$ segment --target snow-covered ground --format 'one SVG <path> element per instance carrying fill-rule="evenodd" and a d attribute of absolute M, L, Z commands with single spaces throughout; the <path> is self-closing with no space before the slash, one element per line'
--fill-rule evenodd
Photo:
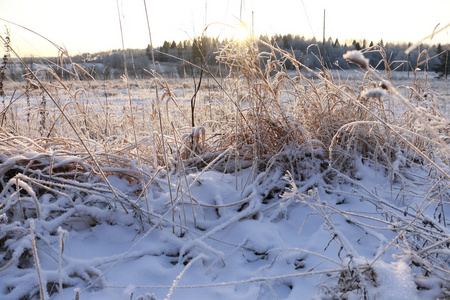
<path fill-rule="evenodd" d="M 304 163 L 304 178 L 296 180 L 276 170 L 262 173 L 253 178 L 248 169 L 236 175 L 211 170 L 187 175 L 186 180 L 179 174 L 171 174 L 172 196 L 171 200 L 167 178 L 159 174 L 147 191 L 148 199 L 140 198 L 141 214 L 108 208 L 107 202 L 114 203 L 112 193 L 100 193 L 106 186 L 94 182 L 79 186 L 67 181 L 65 188 L 71 195 L 44 193 L 39 200 L 40 217 L 33 220 L 40 272 L 38 276 L 32 254 L 23 255 L 11 265 L 3 266 L 0 281 L 2 299 L 20 299 L 28 293 L 39 289 L 39 275 L 47 288 L 46 299 L 74 299 L 77 290 L 81 299 L 309 299 L 331 298 L 333 294 L 353 299 L 434 299 L 441 296 L 442 281 L 432 276 L 425 276 L 414 264 L 416 250 L 410 249 L 414 240 L 407 233 L 416 231 L 419 237 L 425 229 L 431 235 L 448 235 L 448 229 L 437 221 L 436 205 L 432 205 L 413 223 L 414 217 L 431 184 L 422 182 L 427 169 L 415 166 L 405 171 L 407 182 L 392 184 L 388 174 L 359 159 L 356 167 L 358 180 L 353 182 L 344 175 L 339 176 L 317 155 Z M 107 179 L 124 200 L 136 201 L 140 186 L 114 174 Z M 29 227 L 30 218 L 23 224 L 8 221 L 8 209 L 3 207 L 1 228 L 12 235 L 15 230 Z M 9 248 L 29 247 L 30 235 L 23 231 L 15 240 L 6 240 Z M 33 203 L 25 203 L 29 214 L 36 212 Z M 449 205 L 447 198 L 443 200 L 442 215 Z M 60 295 L 57 288 L 60 280 L 65 287 Z M 145 214 L 147 200 L 151 214 Z M 425 226 L 427 219 L 436 226 Z M 300 159 L 309 154 L 298 152 Z M 410 191 L 401 190 L 406 186 L 412 186 Z M 82 188 L 97 191 L 90 194 Z M 3 204 L 14 201 L 10 198 Z"/>
<path fill-rule="evenodd" d="M 246 168 L 228 174 L 219 164 L 227 163 L 228 153 L 224 152 L 205 168 L 187 165 L 173 168 L 168 175 L 165 169 L 140 168 L 135 159 L 127 168 L 104 168 L 109 186 L 86 160 L 87 155 L 63 152 L 39 153 L 29 150 L 16 155 L 2 153 L 0 169 L 2 190 L 0 197 L 0 299 L 9 299 L 54 299 L 341 299 L 433 299 L 449 297 L 450 268 L 448 263 L 450 234 L 446 219 L 449 214 L 449 179 L 440 174 L 427 162 L 406 152 L 398 151 L 390 170 L 361 155 L 356 154 L 348 172 L 335 168 L 321 151 L 287 146 L 271 167 L 261 170 Z M 110 101 L 124 101 L 113 105 L 124 108 L 128 100 L 121 91 L 108 88 Z M 191 95 L 181 83 L 174 88 L 180 99 L 188 99 Z M 137 87 L 132 90 L 134 104 L 145 100 L 146 95 Z M 291 162 L 283 164 L 283 157 L 289 157 Z M 448 175 L 448 166 L 439 164 Z M 441 92 L 445 100 L 445 87 Z"/>

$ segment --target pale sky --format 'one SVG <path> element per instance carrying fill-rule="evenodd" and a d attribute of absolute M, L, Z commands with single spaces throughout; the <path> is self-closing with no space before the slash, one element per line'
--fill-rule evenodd
<path fill-rule="evenodd" d="M 365 39 L 369 41 L 409 41 L 414 42 L 430 34 L 438 23 L 440 28 L 450 23 L 450 0 L 379 0 L 373 1 L 355 0 L 210 0 L 146 0 L 153 44 L 158 47 L 165 41 L 179 41 L 201 35 L 207 24 L 207 35 L 223 38 L 232 36 L 237 31 L 230 27 L 238 24 L 239 16 L 250 28 L 252 24 L 252 12 L 254 12 L 254 26 L 255 34 L 297 34 L 322 41 L 324 8 L 326 11 L 326 38 L 339 39 L 341 43 L 348 39 Z M 119 20 L 119 15 L 122 22 L 125 48 L 145 48 L 149 42 L 148 28 L 143 0 L 0 0 L 0 18 L 13 22 L 37 32 L 53 42 L 67 49 L 71 55 L 122 48 Z M 55 56 L 59 53 L 50 43 L 15 25 L 0 20 L 0 35 L 5 36 L 6 26 L 10 29 L 12 47 L 23 56 Z M 448 28 L 433 38 L 433 42 L 450 43 Z M 0 52 L 3 56 L 3 46 Z"/>

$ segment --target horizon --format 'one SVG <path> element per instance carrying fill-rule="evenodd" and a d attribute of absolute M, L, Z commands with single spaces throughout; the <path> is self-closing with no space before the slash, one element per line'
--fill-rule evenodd
<path fill-rule="evenodd" d="M 362 47 L 362 42 L 365 40 L 367 44 L 366 47 L 368 48 L 371 42 L 375 45 L 380 44 L 380 42 L 383 42 L 384 46 L 388 45 L 396 45 L 403 46 L 405 49 L 410 45 L 414 43 L 414 41 L 388 41 L 380 40 L 376 41 L 364 39 L 346 38 L 342 40 L 339 37 L 331 39 L 333 44 L 337 39 L 341 47 L 350 47 L 356 40 Z M 130 48 L 120 49 L 120 48 L 86 52 L 69 53 L 70 57 L 74 57 L 78 56 L 89 55 L 104 54 L 131 50 L 132 51 L 136 50 L 137 51 L 143 50 L 146 51 L 147 47 L 141 48 Z M 305 37 L 299 34 L 292 33 L 280 34 L 274 33 L 273 35 L 267 36 L 255 36 L 256 39 L 259 39 L 263 37 L 273 38 L 277 35 L 283 36 L 287 35 L 291 35 L 293 37 L 299 37 L 309 43 L 314 44 L 322 44 L 322 39 L 317 39 L 313 42 L 314 37 Z M 59 57 L 62 53 L 59 53 L 55 50 L 53 55 L 46 56 L 40 55 L 39 56 L 31 54 L 32 55 L 20 55 L 21 58 L 43 58 L 50 59 Z M 450 46 L 450 42 L 445 44 L 432 42 L 433 43 L 427 43 L 426 41 L 421 44 L 429 46 L 436 46 L 440 44 L 445 47 Z M 167 40 L 162 42 L 167 42 L 171 43 L 175 41 L 177 45 L 186 41 L 193 41 L 193 39 L 200 37 L 194 37 L 189 40 Z M 155 45 L 153 46 L 155 50 L 162 51 L 158 48 L 162 48 L 163 44 L 159 45 Z M 205 38 L 211 38 L 215 39 L 215 36 L 205 36 Z M 11 56 L 12 61 L 17 58 L 12 55 Z M 3 56 L 4 52 L 0 52 L 0 56 Z M 325 42 L 328 43 L 328 39 L 331 37 L 328 37 Z M 233 39 L 228 39 L 228 41 L 232 41 Z M 223 40 L 219 40 L 219 42 L 223 42 Z"/>
<path fill-rule="evenodd" d="M 230 0 L 211 3 L 206 0 L 195 0 L 188 3 L 184 1 L 146 2 L 149 20 L 148 24 L 143 1 L 135 0 L 125 2 L 121 0 L 115 1 L 102 0 L 96 1 L 81 0 L 76 2 L 66 1 L 66 7 L 56 0 L 36 1 L 18 0 L 14 1 L 0 0 L 1 11 L 0 18 L 25 27 L 43 36 L 68 51 L 71 56 L 87 53 L 107 52 L 119 49 L 145 49 L 150 42 L 148 26 L 150 27 L 154 48 L 162 46 L 165 40 L 178 42 L 199 37 L 204 31 L 207 36 L 220 39 L 243 38 L 242 28 L 239 24 L 240 20 L 248 25 L 248 33 L 254 29 L 254 36 L 284 34 L 298 35 L 321 42 L 325 31 L 325 40 L 337 38 L 341 44 L 354 40 L 378 43 L 381 39 L 385 43 L 414 43 L 431 34 L 435 28 L 439 29 L 447 25 L 450 20 L 447 15 L 450 10 L 450 1 L 442 0 L 431 0 L 425 5 L 418 1 L 395 1 L 381 0 L 363 6 L 360 1 L 344 0 L 338 3 L 328 0 L 317 1 L 305 0 L 281 0 L 275 5 L 269 1 L 243 0 Z M 1 28 L 0 35 L 4 38 L 9 27 L 12 48 L 22 57 L 54 57 L 59 55 L 57 49 L 46 40 L 16 25 L 0 20 Z M 450 44 L 448 28 L 430 40 L 425 40 L 423 44 Z M 120 26 L 122 25 L 123 45 Z M 5 52 L 2 44 L 1 55 Z M 22 10 L 24 6 L 28 7 L 27 11 Z M 325 15 L 325 28 L 323 24 Z"/>

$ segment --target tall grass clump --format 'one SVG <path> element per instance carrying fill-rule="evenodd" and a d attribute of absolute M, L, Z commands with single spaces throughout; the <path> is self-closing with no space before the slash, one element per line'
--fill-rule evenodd
<path fill-rule="evenodd" d="M 348 52 L 343 57 L 355 66 L 360 75 L 356 83 L 326 67 L 321 56 L 322 68 L 315 70 L 308 68 L 292 54 L 267 41 L 251 38 L 243 42 L 231 41 L 217 55 L 223 77 L 208 69 L 207 58 L 200 64 L 183 62 L 200 71 L 186 102 L 177 91 L 179 84 L 165 79 L 153 70 L 151 80 L 132 80 L 125 74 L 124 81 L 99 82 L 61 50 L 60 65 L 31 70 L 12 48 L 11 52 L 24 66 L 23 82 L 8 81 L 4 94 L 12 100 L 3 108 L 0 132 L 0 230 L 0 272 L 15 268 L 28 270 L 38 266 L 39 239 L 45 235 L 50 243 L 61 244 L 66 231 L 79 227 L 86 230 L 100 223 L 129 226 L 145 237 L 153 231 L 169 229 L 181 239 L 189 232 L 196 232 L 200 245 L 215 233 L 236 222 L 263 217 L 275 222 L 286 219 L 292 206 L 301 204 L 322 218 L 330 235 L 330 242 L 337 243 L 340 249 L 332 260 L 340 265 L 321 285 L 324 294 L 337 299 L 354 292 L 367 297 L 370 286 L 376 286 L 375 262 L 395 245 L 404 250 L 401 255 L 408 264 L 420 269 L 422 278 L 433 276 L 441 281 L 444 295 L 450 286 L 448 262 L 446 211 L 449 197 L 449 120 L 426 95 L 426 89 L 417 80 L 404 94 L 389 81 L 391 71 L 383 49 L 377 46 L 365 51 L 378 51 L 386 68 L 383 72 L 373 69 L 361 51 Z M 10 298 L 33 298 L 49 296 L 67 287 L 102 288 L 105 272 L 99 266 L 77 267 L 77 261 L 64 256 L 62 244 L 59 249 L 59 270 L 42 272 L 27 289 L 20 281 L 12 279 L 7 283 Z M 201 184 L 201 175 L 210 170 L 236 175 L 236 188 L 242 189 L 243 198 L 230 204 L 202 204 L 190 193 L 193 187 Z M 341 216 L 376 237 L 374 231 L 391 230 L 396 237 L 380 249 L 373 261 L 363 264 L 333 220 L 333 216 Z M 418 198 L 411 186 L 418 183 L 430 187 L 419 206 L 409 207 L 401 204 L 397 198 L 384 199 L 375 191 L 364 188 L 362 167 L 389 178 L 392 193 L 401 198 Z M 355 188 L 357 197 L 374 205 L 380 213 L 374 216 L 342 209 L 337 206 L 347 200 L 339 187 L 345 183 Z M 178 251 L 179 261 L 189 267 L 198 259 L 188 255 L 196 246 Z M 340 200 L 333 204 L 320 200 L 320 193 L 330 194 Z M 110 181 L 125 180 L 128 187 L 126 194 Z M 169 190 L 170 201 L 156 201 L 153 197 Z M 233 207 L 237 215 L 219 215 L 223 207 Z M 70 74 L 73 80 L 62 79 L 54 69 Z M 214 223 L 207 219 L 208 211 L 214 211 Z M 435 212 L 432 221 L 424 212 Z M 135 244 L 112 268 L 134 249 Z M 369 222 L 388 226 L 381 229 Z M 239 183 L 240 174 L 249 175 Z M 287 62 L 294 67 L 288 70 Z M 170 290 L 177 288 L 177 281 Z"/>
<path fill-rule="evenodd" d="M 389 221 L 394 216 L 403 224 L 397 231 L 399 235 L 367 266 L 351 265 L 352 272 L 341 272 L 339 282 L 347 287 L 325 291 L 338 298 L 352 290 L 360 290 L 367 297 L 367 272 L 372 272 L 371 266 L 402 237 L 413 252 L 412 265 L 421 265 L 424 274 L 432 274 L 444 280 L 448 292 L 448 270 L 447 255 L 442 255 L 436 260 L 432 259 L 423 248 L 416 245 L 442 245 L 444 236 L 440 233 L 446 232 L 445 208 L 449 194 L 449 121 L 446 115 L 439 111 L 437 103 L 427 99 L 426 86 L 421 86 L 416 79 L 411 88 L 415 93 L 402 95 L 389 80 L 391 73 L 383 48 L 377 47 L 366 51 L 379 51 L 387 70 L 383 72 L 373 69 L 361 51 L 352 51 L 345 54 L 344 58 L 361 69 L 361 80 L 356 87 L 343 78 L 334 76 L 332 71 L 323 66 L 321 70 L 313 70 L 306 67 L 290 53 L 263 41 L 248 40 L 245 44 L 231 43 L 225 47 L 218 57 L 226 66 L 229 72 L 224 85 L 236 112 L 223 127 L 229 129 L 222 137 L 222 143 L 235 148 L 231 153 L 238 156 L 236 167 L 251 167 L 256 175 L 271 169 L 289 174 L 289 181 L 299 198 L 311 198 L 310 192 L 319 186 L 333 194 L 340 182 L 348 182 L 355 186 L 364 189 L 359 182 L 364 176 L 360 171 L 362 164 L 389 176 L 392 191 L 399 185 L 402 197 L 416 197 L 410 187 L 418 179 L 411 171 L 423 168 L 429 172 L 426 180 L 431 188 L 413 213 L 401 216 L 398 208 L 383 200 L 371 191 L 360 199 L 367 199 L 382 210 Z M 352 250 L 325 211 L 336 210 L 317 199 L 318 202 L 307 204 L 316 208 L 329 225 L 331 236 L 342 240 L 338 242 L 348 255 L 353 255 Z M 421 225 L 428 224 L 428 217 L 423 214 L 429 207 L 434 207 L 433 233 L 429 236 L 422 233 Z M 286 70 L 286 60 L 296 68 L 294 72 Z M 316 174 L 321 174 L 321 180 L 310 180 Z M 307 193 L 298 191 L 297 185 L 302 187 Z M 412 255 L 410 251 L 405 251 L 406 256 Z"/>
<path fill-rule="evenodd" d="M 312 151 L 320 149 L 324 158 L 329 157 L 331 165 L 340 171 L 351 172 L 357 155 L 368 159 L 382 163 L 387 167 L 394 162 L 400 150 L 405 156 L 418 156 L 422 159 L 439 160 L 448 163 L 447 119 L 435 107 L 434 103 L 429 103 L 423 98 L 425 94 L 419 95 L 421 105 L 414 105 L 411 100 L 403 96 L 388 82 L 389 70 L 382 74 L 371 68 L 361 52 L 348 53 L 344 58 L 361 67 L 362 79 L 358 86 L 352 86 L 343 78 L 334 76 L 332 71 L 323 66 L 322 70 L 311 70 L 297 60 L 292 54 L 266 42 L 249 40 L 245 44 L 231 43 L 220 52 L 219 59 L 228 67 L 229 73 L 224 85 L 231 96 L 231 100 L 236 110 L 235 117 L 227 127 L 232 129 L 225 136 L 229 144 L 239 148 L 239 154 L 243 160 L 255 160 L 266 165 L 290 146 L 307 149 Z M 287 60 L 295 67 L 295 71 L 288 71 L 285 66 Z"/>

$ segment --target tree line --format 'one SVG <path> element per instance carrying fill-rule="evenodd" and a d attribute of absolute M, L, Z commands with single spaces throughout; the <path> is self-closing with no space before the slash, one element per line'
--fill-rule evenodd
<path fill-rule="evenodd" d="M 386 68 L 385 64 L 388 64 L 391 70 L 407 71 L 408 69 L 413 70 L 417 68 L 432 70 L 440 69 L 447 54 L 441 44 L 431 46 L 422 44 L 408 54 L 404 51 L 411 46 L 411 43 L 400 42 L 396 43 L 385 43 L 381 40 L 377 42 L 364 40 L 355 40 L 351 43 L 340 43 L 338 39 L 333 40 L 331 37 L 324 42 L 318 42 L 314 39 L 308 39 L 299 35 L 286 34 L 288 35 L 260 36 L 259 40 L 266 41 L 283 49 L 292 53 L 296 59 L 306 66 L 313 69 L 321 68 L 324 63 L 329 69 L 348 69 L 354 67 L 346 62 L 341 56 L 349 50 L 361 50 L 365 51 L 365 56 L 369 58 L 371 66 L 381 69 Z M 177 62 L 181 58 L 188 61 L 197 62 L 202 58 L 212 65 L 217 64 L 214 53 L 216 53 L 230 41 L 226 40 L 220 41 L 218 39 L 208 37 L 201 39 L 195 39 L 192 41 L 173 42 L 165 41 L 156 54 L 156 59 L 162 62 Z M 267 50 L 263 43 L 258 43 L 259 51 Z M 290 62 L 286 62 L 288 69 L 293 67 Z M 384 53 L 380 53 L 379 49 L 383 49 Z M 147 49 L 148 54 L 150 51 L 150 45 Z M 449 48 L 447 44 L 445 48 Z"/>
<path fill-rule="evenodd" d="M 73 62 L 83 66 L 94 78 L 103 79 L 111 79 L 118 78 L 123 75 L 126 62 L 129 75 L 136 78 L 142 78 L 151 77 L 153 55 L 157 65 L 156 71 L 164 76 L 175 77 L 189 77 L 196 74 L 196 70 L 191 66 L 208 64 L 209 67 L 219 67 L 217 56 L 220 50 L 231 42 L 237 42 L 232 40 L 222 40 L 212 37 L 202 37 L 181 41 L 165 41 L 163 45 L 152 50 L 150 45 L 145 49 L 129 49 L 125 51 L 125 60 L 123 51 L 118 49 L 106 52 L 100 52 L 92 54 L 86 53 L 75 56 L 68 60 L 61 62 L 54 58 L 47 59 L 44 64 L 52 67 L 57 75 L 63 78 L 70 77 Z M 420 45 L 408 54 L 404 52 L 412 43 L 384 43 L 383 40 L 379 41 L 355 40 L 342 43 L 337 39 L 330 38 L 325 41 L 318 41 L 298 35 L 287 34 L 288 35 L 260 36 L 256 41 L 259 51 L 265 51 L 269 50 L 266 44 L 259 41 L 265 41 L 291 53 L 294 57 L 304 65 L 312 69 L 320 69 L 324 66 L 330 69 L 348 69 L 356 67 L 343 60 L 343 54 L 350 50 L 362 50 L 372 66 L 378 69 L 389 69 L 395 71 L 410 71 L 418 68 L 429 71 L 435 71 L 442 76 L 449 74 L 449 45 Z M 24 59 L 32 70 L 40 67 L 43 63 L 41 59 L 31 58 Z M 285 61 L 286 69 L 293 69 L 294 67 L 290 61 Z"/>

